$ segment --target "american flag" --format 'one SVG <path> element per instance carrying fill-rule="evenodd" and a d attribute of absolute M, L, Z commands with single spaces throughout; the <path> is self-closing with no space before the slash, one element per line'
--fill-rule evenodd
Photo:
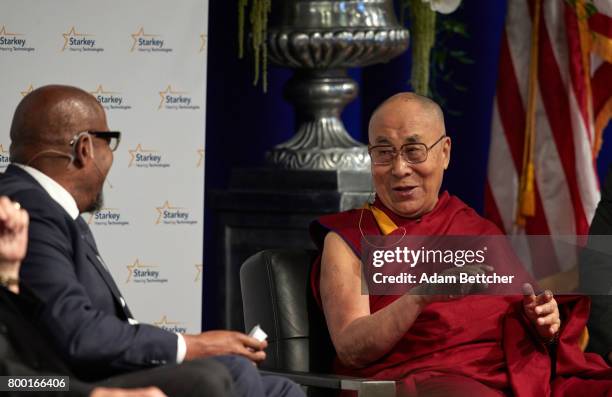
<path fill-rule="evenodd" d="M 601 141 L 601 133 L 612 113 L 612 0 L 602 0 L 508 0 L 508 8 L 501 46 L 498 81 L 494 106 L 487 183 L 485 190 L 485 214 L 506 233 L 513 235 L 546 235 L 555 236 L 586 235 L 600 196 L 595 160 Z M 550 249 L 556 259 L 539 261 L 533 256 L 543 254 L 527 248 L 523 254 L 531 257 L 526 264 L 538 279 L 576 266 L 576 252 L 551 244 Z"/>

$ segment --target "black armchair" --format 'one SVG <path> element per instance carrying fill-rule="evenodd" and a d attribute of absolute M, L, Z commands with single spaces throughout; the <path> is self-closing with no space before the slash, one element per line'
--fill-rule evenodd
<path fill-rule="evenodd" d="M 247 259 L 241 268 L 240 273 L 245 328 L 247 332 L 258 323 L 268 335 L 267 359 L 262 366 L 262 372 L 285 376 L 309 388 L 319 388 L 349 390 L 357 391 L 359 397 L 395 397 L 395 382 L 330 375 L 330 365 L 335 354 L 324 319 L 316 305 L 309 288 L 309 277 L 311 266 L 316 256 L 316 252 L 307 250 L 279 250 L 262 251 Z"/>

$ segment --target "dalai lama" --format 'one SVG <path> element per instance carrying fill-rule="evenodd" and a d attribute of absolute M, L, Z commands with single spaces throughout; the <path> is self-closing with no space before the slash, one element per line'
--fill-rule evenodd
<path fill-rule="evenodd" d="M 537 295 L 528 284 L 524 295 L 487 296 L 475 295 L 458 298 L 441 295 L 361 295 L 361 237 L 373 235 L 389 236 L 500 235 L 499 229 L 448 192 L 440 192 L 443 175 L 450 162 L 451 139 L 446 135 L 442 111 L 434 101 L 411 93 L 401 93 L 390 98 L 378 107 L 371 118 L 369 128 L 369 150 L 372 162 L 372 174 L 376 196 L 372 206 L 323 217 L 311 225 L 311 235 L 322 252 L 312 271 L 312 289 L 322 308 L 337 355 L 335 366 L 338 373 L 370 378 L 398 380 L 398 393 L 405 396 L 485 397 L 612 396 L 612 371 L 600 356 L 583 353 L 577 344 L 587 320 L 589 303 L 586 297 L 554 297 L 549 290 Z"/>

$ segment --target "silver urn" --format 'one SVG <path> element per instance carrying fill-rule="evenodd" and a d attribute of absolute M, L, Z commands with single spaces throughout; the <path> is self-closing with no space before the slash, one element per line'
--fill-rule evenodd
<path fill-rule="evenodd" d="M 275 64 L 295 69 L 295 73 L 285 87 L 284 97 L 295 106 L 298 125 L 295 135 L 287 141 L 276 146 L 265 155 L 269 163 L 281 168 L 315 170 L 345 170 L 364 171 L 369 169 L 370 162 L 366 146 L 351 138 L 339 116 L 345 106 L 357 96 L 358 84 L 347 75 L 346 68 L 365 66 L 388 61 L 408 49 L 409 32 L 397 22 L 392 0 L 326 0 L 273 0 L 267 39 L 269 58 Z"/>

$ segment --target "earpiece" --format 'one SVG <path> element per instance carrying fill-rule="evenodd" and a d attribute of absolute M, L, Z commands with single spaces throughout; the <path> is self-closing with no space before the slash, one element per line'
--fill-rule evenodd
<path fill-rule="evenodd" d="M 27 161 L 26 166 L 30 166 L 34 161 L 35 160 L 44 155 L 49 153 L 54 154 L 61 157 L 66 157 L 70 159 L 70 160 L 69 164 L 73 162 L 75 158 L 74 159 L 74 155 L 66 153 L 56 150 L 52 149 L 48 149 L 40 152 L 36 154 Z"/>
<path fill-rule="evenodd" d="M 93 159 L 95 158 L 93 145 L 92 140 L 93 139 L 89 139 L 90 153 L 90 158 Z"/>
<path fill-rule="evenodd" d="M 77 145 L 82 136 L 86 135 L 90 136 L 89 143 L 90 153 L 89 157 L 93 159 L 95 158 L 93 144 L 90 134 L 85 131 L 80 133 L 74 138 L 72 142 L 74 142 L 72 145 L 72 156 L 73 162 L 77 157 Z"/>

